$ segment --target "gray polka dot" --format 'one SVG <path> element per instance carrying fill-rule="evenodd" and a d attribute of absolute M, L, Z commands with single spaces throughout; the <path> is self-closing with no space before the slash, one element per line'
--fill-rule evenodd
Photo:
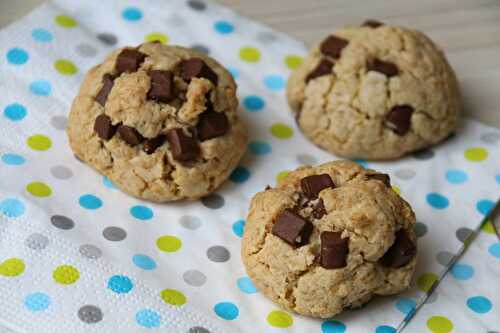
<path fill-rule="evenodd" d="M 50 241 L 47 237 L 41 234 L 37 233 L 32 234 L 26 238 L 25 243 L 26 246 L 34 250 L 41 250 L 45 249 L 48 245 Z"/>
<path fill-rule="evenodd" d="M 185 22 L 183 18 L 175 14 L 173 14 L 167 18 L 167 24 L 172 25 L 170 26 L 180 27 L 185 25 Z"/>
<path fill-rule="evenodd" d="M 438 296 L 439 296 L 437 291 L 435 289 L 430 296 L 429 294 L 429 296 L 425 303 L 429 304 L 433 303 L 437 300 Z"/>
<path fill-rule="evenodd" d="M 435 154 L 434 151 L 433 151 L 429 149 L 424 149 L 426 150 L 421 150 L 414 153 L 413 156 L 415 158 L 419 160 L 428 160 L 433 158 Z"/>
<path fill-rule="evenodd" d="M 458 229 L 457 228 L 456 235 L 457 239 L 462 242 L 465 242 L 468 238 L 473 232 L 470 228 L 463 227 Z"/>
<path fill-rule="evenodd" d="M 88 324 L 91 324 L 96 323 L 102 320 L 103 316 L 101 309 L 99 307 L 92 305 L 86 305 L 81 307 L 78 311 L 78 316 L 80 320 Z"/>
<path fill-rule="evenodd" d="M 89 244 L 84 244 L 79 247 L 79 251 L 82 256 L 89 259 L 97 259 L 101 257 L 102 255 L 102 251 L 96 246 Z"/>
<path fill-rule="evenodd" d="M 210 331 L 203 327 L 198 326 L 194 327 L 192 327 L 185 333 L 210 333 Z"/>
<path fill-rule="evenodd" d="M 207 251 L 207 255 L 208 259 L 214 262 L 225 262 L 229 260 L 230 258 L 230 253 L 227 248 L 226 248 L 222 246 L 211 246 Z"/>
<path fill-rule="evenodd" d="M 51 125 L 55 128 L 59 130 L 65 130 L 67 123 L 67 118 L 64 116 L 53 116 L 50 121 Z"/>
<path fill-rule="evenodd" d="M 453 253 L 452 253 L 448 251 L 441 251 L 436 255 L 436 259 L 438 263 L 444 266 L 448 266 L 454 256 Z"/>
<path fill-rule="evenodd" d="M 58 179 L 68 179 L 72 177 L 73 175 L 72 171 L 68 168 L 64 166 L 59 165 L 51 168 L 50 171 L 53 176 Z"/>
<path fill-rule="evenodd" d="M 195 10 L 202 11 L 206 9 L 206 5 L 203 1 L 195 0 L 189 0 L 188 2 L 188 6 Z"/>
<path fill-rule="evenodd" d="M 110 46 L 112 46 L 116 44 L 118 40 L 116 36 L 114 34 L 108 33 L 99 33 L 97 36 L 98 40 L 102 42 L 104 44 Z"/>
<path fill-rule="evenodd" d="M 264 43 L 273 43 L 277 38 L 275 35 L 269 32 L 261 32 L 257 34 L 256 39 L 261 42 Z"/>
<path fill-rule="evenodd" d="M 103 237 L 108 240 L 111 241 L 121 241 L 126 238 L 127 234 L 125 230 L 119 227 L 111 226 L 112 227 L 108 227 L 103 230 Z"/>
<path fill-rule="evenodd" d="M 51 222 L 54 227 L 64 230 L 69 230 L 73 228 L 75 224 L 73 220 L 68 217 L 61 215 L 53 215 L 51 218 Z"/>
<path fill-rule="evenodd" d="M 223 197 L 217 194 L 211 194 L 201 199 L 203 205 L 207 207 L 207 208 L 216 209 L 223 207 L 225 202 Z"/>
<path fill-rule="evenodd" d="M 185 215 L 180 218 L 179 221 L 182 226 L 187 229 L 194 230 L 200 227 L 201 223 L 201 219 L 195 216 Z"/>
<path fill-rule="evenodd" d="M 186 271 L 183 275 L 183 278 L 186 283 L 192 286 L 198 287 L 204 285 L 207 279 L 205 275 L 201 272 L 197 270 L 194 269 Z"/>
<path fill-rule="evenodd" d="M 92 57 L 96 55 L 97 53 L 97 49 L 91 45 L 87 44 L 80 44 L 76 46 L 76 53 L 83 57 Z"/>
<path fill-rule="evenodd" d="M 500 134 L 498 133 L 493 132 L 489 133 L 485 133 L 480 136 L 481 141 L 482 141 L 489 144 L 495 144 L 500 145 Z"/>
<path fill-rule="evenodd" d="M 397 178 L 404 180 L 408 180 L 413 178 L 414 176 L 415 178 L 416 173 L 414 170 L 410 169 L 399 169 L 401 170 L 397 170 L 394 174 Z"/>
<path fill-rule="evenodd" d="M 314 156 L 307 154 L 298 154 L 297 157 L 298 162 L 302 164 L 309 165 L 313 165 L 317 164 L 317 160 Z"/>
<path fill-rule="evenodd" d="M 198 52 L 208 55 L 210 52 L 209 48 L 203 45 L 197 44 L 195 44 L 191 46 L 192 49 Z"/>
<path fill-rule="evenodd" d="M 424 236 L 427 232 L 428 228 L 427 227 L 424 223 L 418 222 L 414 224 L 413 228 L 416 235 L 416 236 L 420 238 L 420 237 Z"/>

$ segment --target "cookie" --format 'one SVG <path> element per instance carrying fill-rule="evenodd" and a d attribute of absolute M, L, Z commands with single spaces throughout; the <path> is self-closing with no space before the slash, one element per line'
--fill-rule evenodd
<path fill-rule="evenodd" d="M 315 167 L 302 167 L 292 172 L 275 187 L 256 194 L 251 201 L 242 242 L 242 259 L 248 274 L 258 289 L 266 296 L 284 308 L 308 316 L 326 318 L 336 315 L 347 309 L 359 307 L 370 300 L 375 295 L 388 295 L 398 293 L 408 287 L 416 266 L 416 237 L 412 227 L 415 222 L 415 216 L 409 204 L 391 189 L 389 175 L 364 168 L 351 161 L 335 161 Z"/>
<path fill-rule="evenodd" d="M 134 48 L 128 47 L 117 50 L 108 56 L 106 60 L 89 71 L 72 105 L 67 128 L 70 146 L 77 157 L 106 176 L 125 192 L 140 198 L 156 202 L 163 202 L 184 199 L 196 199 L 211 193 L 221 185 L 239 161 L 246 149 L 247 139 L 246 131 L 237 113 L 236 85 L 230 73 L 212 58 L 190 49 L 158 43 L 146 43 Z"/>
<path fill-rule="evenodd" d="M 311 50 L 302 65 L 293 72 L 287 84 L 287 98 L 301 131 L 315 144 L 339 156 L 377 160 L 394 159 L 437 143 L 446 138 L 457 127 L 461 106 L 458 84 L 454 73 L 441 50 L 423 33 L 405 28 L 386 25 L 375 21 L 367 21 L 362 26 L 344 28 L 327 37 Z"/>

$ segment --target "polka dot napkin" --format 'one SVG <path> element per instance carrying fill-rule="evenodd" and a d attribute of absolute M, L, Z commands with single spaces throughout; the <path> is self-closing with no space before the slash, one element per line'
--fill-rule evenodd
<path fill-rule="evenodd" d="M 298 130 L 286 104 L 284 89 L 289 72 L 300 64 L 306 51 L 302 44 L 214 4 L 198 0 L 94 1 L 59 0 L 39 8 L 25 18 L 0 31 L 0 70 L 2 93 L 0 97 L 0 307 L 0 324 L 14 331 L 47 332 L 136 332 L 148 331 L 202 333 L 213 332 L 359 332 L 392 333 L 426 297 L 428 301 L 409 323 L 408 331 L 441 333 L 500 330 L 500 296 L 493 287 L 500 277 L 500 245 L 487 222 L 464 257 L 453 266 L 432 295 L 428 294 L 464 243 L 493 205 L 500 192 L 500 131 L 471 120 L 465 120 L 459 131 L 439 146 L 395 162 L 377 163 L 357 162 L 389 173 L 398 192 L 414 206 L 418 220 L 415 229 L 419 239 L 419 264 L 411 289 L 399 296 L 377 298 L 361 309 L 343 314 L 330 320 L 312 320 L 283 311 L 262 296 L 247 277 L 239 257 L 240 241 L 245 225 L 246 210 L 251 196 L 301 164 L 318 164 L 335 158 L 306 141 Z M 69 108 L 86 71 L 116 47 L 154 40 L 193 47 L 218 59 L 229 69 L 238 83 L 242 117 L 249 128 L 250 141 L 246 155 L 223 187 L 217 192 L 197 202 L 158 205 L 144 202 L 121 193 L 113 184 L 73 157 L 64 132 Z"/>

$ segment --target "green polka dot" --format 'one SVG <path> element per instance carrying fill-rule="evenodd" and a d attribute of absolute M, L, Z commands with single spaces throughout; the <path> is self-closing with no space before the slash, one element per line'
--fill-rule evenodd
<path fill-rule="evenodd" d="M 10 277 L 14 277 L 19 275 L 23 273 L 25 269 L 25 265 L 23 261 L 21 259 L 17 258 L 11 258 L 4 261 L 4 262 L 0 264 L 0 276 Z"/>
<path fill-rule="evenodd" d="M 437 280 L 438 278 L 436 274 L 432 273 L 422 273 L 424 274 L 420 275 L 417 281 L 417 285 L 420 290 L 424 292 L 426 292 L 430 290 L 430 289 Z"/>
<path fill-rule="evenodd" d="M 173 289 L 166 289 L 161 292 L 161 297 L 163 301 L 171 305 L 177 306 L 181 306 L 185 304 L 187 300 L 186 296 L 181 292 L 177 290 Z"/>
<path fill-rule="evenodd" d="M 254 63 L 259 61 L 260 59 L 260 53 L 258 49 L 253 47 L 242 47 L 239 52 L 239 55 L 242 60 L 247 62 Z"/>
<path fill-rule="evenodd" d="M 287 177 L 290 172 L 291 171 L 285 170 L 280 172 L 279 172 L 276 177 L 276 183 L 280 183 L 282 181 Z"/>
<path fill-rule="evenodd" d="M 288 313 L 281 311 L 272 311 L 267 315 L 267 320 L 270 325 L 274 327 L 281 328 L 287 328 L 293 325 L 293 319 Z"/>
<path fill-rule="evenodd" d="M 287 125 L 280 123 L 276 123 L 271 126 L 270 131 L 273 136 L 280 139 L 287 139 L 292 137 L 293 135 L 293 129 Z"/>
<path fill-rule="evenodd" d="M 491 220 L 487 220 L 486 223 L 484 223 L 481 229 L 485 232 L 489 234 L 495 234 L 495 231 L 492 223 Z"/>
<path fill-rule="evenodd" d="M 31 194 L 34 196 L 39 197 L 47 197 L 51 195 L 52 191 L 50 187 L 44 183 L 40 182 L 32 182 L 26 186 L 26 190 Z"/>
<path fill-rule="evenodd" d="M 167 44 L 168 42 L 168 36 L 162 33 L 158 32 L 154 32 L 149 34 L 145 37 L 145 40 L 148 42 L 160 41 L 162 44 Z"/>
<path fill-rule="evenodd" d="M 167 252 L 173 252 L 177 251 L 181 248 L 182 244 L 182 241 L 178 238 L 174 236 L 169 235 L 165 235 L 158 238 L 156 243 L 158 248 L 162 251 Z"/>
<path fill-rule="evenodd" d="M 55 18 L 55 22 L 60 26 L 66 28 L 72 28 L 76 27 L 77 23 L 73 18 L 65 15 L 60 15 Z"/>
<path fill-rule="evenodd" d="M 69 60 L 63 59 L 58 59 L 54 64 L 55 69 L 62 75 L 74 75 L 78 70 L 78 69 L 74 63 Z"/>
<path fill-rule="evenodd" d="M 464 154 L 466 159 L 473 162 L 479 162 L 485 160 L 488 156 L 488 152 L 486 149 L 479 147 L 475 147 L 471 148 L 468 148 L 465 152 Z"/>
<path fill-rule="evenodd" d="M 79 278 L 79 272 L 75 267 L 68 265 L 61 265 L 56 268 L 53 272 L 53 277 L 56 282 L 62 284 L 67 285 L 75 283 Z"/>
<path fill-rule="evenodd" d="M 289 55 L 285 57 L 285 63 L 288 68 L 292 70 L 293 70 L 299 67 L 303 62 L 303 57 L 295 55 Z"/>
<path fill-rule="evenodd" d="M 398 194 L 399 195 L 401 194 L 401 190 L 400 187 L 399 187 L 395 185 L 393 185 L 392 188 L 392 190 Z"/>
<path fill-rule="evenodd" d="M 50 138 L 44 135 L 38 134 L 31 136 L 27 139 L 27 144 L 31 149 L 39 151 L 45 151 L 51 148 L 52 144 Z"/>
<path fill-rule="evenodd" d="M 448 333 L 452 331 L 454 327 L 452 322 L 447 318 L 443 316 L 433 316 L 428 319 L 427 323 L 427 327 L 434 333 Z"/>

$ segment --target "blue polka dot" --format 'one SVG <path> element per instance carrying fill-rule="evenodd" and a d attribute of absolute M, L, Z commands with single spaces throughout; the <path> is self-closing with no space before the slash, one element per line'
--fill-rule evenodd
<path fill-rule="evenodd" d="M 8 198 L 0 202 L 0 212 L 7 217 L 12 218 L 16 218 L 24 214 L 25 210 L 25 207 L 23 203 L 17 199 L 13 198 Z"/>
<path fill-rule="evenodd" d="M 29 87 L 30 91 L 34 94 L 40 96 L 49 96 L 52 90 L 50 82 L 45 80 L 36 80 L 31 83 Z"/>
<path fill-rule="evenodd" d="M 327 320 L 322 323 L 321 326 L 322 333 L 344 333 L 346 330 L 346 325 L 343 323 L 339 321 L 335 320 Z"/>
<path fill-rule="evenodd" d="M 6 153 L 7 154 L 3 154 L 1 158 L 4 163 L 8 165 L 21 165 L 25 163 L 25 161 L 24 157 L 21 156 L 16 154 Z"/>
<path fill-rule="evenodd" d="M 226 21 L 218 21 L 214 24 L 214 28 L 216 31 L 217 32 L 221 34 L 228 34 L 234 31 L 234 26 L 230 23 Z"/>
<path fill-rule="evenodd" d="M 234 79 L 237 79 L 239 75 L 239 73 L 237 69 L 233 67 L 227 67 L 227 69 L 230 73 Z"/>
<path fill-rule="evenodd" d="M 34 40 L 38 42 L 46 43 L 51 42 L 53 38 L 52 33 L 45 29 L 39 28 L 35 29 L 33 29 L 31 34 Z"/>
<path fill-rule="evenodd" d="M 122 13 L 122 16 L 125 20 L 130 21 L 137 21 L 141 19 L 143 15 L 140 9 L 139 9 L 135 7 L 129 7 L 125 9 L 124 9 Z"/>
<path fill-rule="evenodd" d="M 396 329 L 391 326 L 383 325 L 377 326 L 375 333 L 395 333 L 396 331 Z"/>
<path fill-rule="evenodd" d="M 448 207 L 449 205 L 449 200 L 444 196 L 438 193 L 431 193 L 427 194 L 426 199 L 429 205 L 430 205 L 434 208 L 439 209 L 444 209 Z"/>
<path fill-rule="evenodd" d="M 260 97 L 255 95 L 251 95 L 246 97 L 245 97 L 243 101 L 243 104 L 246 109 L 251 112 L 256 112 L 261 110 L 264 108 L 265 104 L 264 100 Z"/>
<path fill-rule="evenodd" d="M 250 152 L 256 155 L 264 155 L 270 153 L 272 149 L 271 150 L 271 145 L 265 142 L 261 141 L 253 141 L 251 142 L 250 142 L 248 147 L 249 147 Z"/>
<path fill-rule="evenodd" d="M 4 108 L 4 116 L 8 118 L 9 120 L 14 121 L 19 121 L 23 119 L 26 116 L 27 112 L 26 108 L 22 105 L 17 103 L 14 103 L 9 105 Z"/>
<path fill-rule="evenodd" d="M 155 311 L 148 309 L 142 309 L 135 314 L 136 322 L 140 325 L 147 328 L 154 328 L 159 327 L 161 322 L 161 318 L 159 314 Z"/>
<path fill-rule="evenodd" d="M 273 91 L 277 91 L 282 90 L 285 86 L 285 79 L 282 77 L 278 75 L 269 75 L 265 77 L 264 78 L 264 85 L 269 89 Z"/>
<path fill-rule="evenodd" d="M 468 298 L 467 302 L 467 306 L 473 311 L 479 314 L 483 314 L 488 312 L 492 309 L 492 305 L 491 301 L 487 298 L 482 296 L 476 296 Z"/>
<path fill-rule="evenodd" d="M 416 303 L 413 299 L 407 298 L 399 298 L 396 302 L 395 306 L 400 312 L 404 314 L 408 314 L 412 312 L 415 308 L 416 307 Z"/>
<path fill-rule="evenodd" d="M 50 298 L 47 294 L 39 292 L 34 293 L 30 294 L 25 298 L 24 303 L 27 309 L 33 312 L 41 311 L 46 310 L 49 306 L 51 302 Z"/>
<path fill-rule="evenodd" d="M 21 65 L 27 62 L 29 58 L 29 56 L 27 52 L 23 49 L 19 48 L 13 48 L 8 51 L 6 56 L 7 60 L 10 64 L 17 65 Z"/>
<path fill-rule="evenodd" d="M 497 174 L 495 178 L 497 183 L 500 185 L 500 174 Z"/>
<path fill-rule="evenodd" d="M 153 211 L 149 208 L 145 206 L 139 205 L 137 205 L 130 208 L 130 212 L 132 216 L 140 220 L 148 220 L 152 218 L 153 216 Z"/>
<path fill-rule="evenodd" d="M 82 195 L 79 199 L 79 203 L 83 208 L 92 210 L 100 208 L 102 205 L 102 200 L 95 196 L 91 194 L 84 194 L 86 195 Z"/>
<path fill-rule="evenodd" d="M 240 219 L 233 223 L 232 228 L 233 231 L 236 235 L 237 236 L 241 238 L 243 236 L 245 224 L 246 223 L 245 220 Z"/>
<path fill-rule="evenodd" d="M 105 187 L 112 189 L 116 189 L 116 185 L 106 176 L 103 176 L 103 183 Z"/>
<path fill-rule="evenodd" d="M 451 169 L 446 172 L 445 177 L 447 181 L 453 184 L 461 184 L 467 181 L 468 179 L 468 175 L 464 171 L 456 169 Z"/>
<path fill-rule="evenodd" d="M 490 200 L 486 199 L 485 199 L 478 201 L 476 205 L 476 209 L 483 215 L 487 215 L 494 206 L 494 202 Z"/>
<path fill-rule="evenodd" d="M 237 280 L 237 285 L 239 289 L 243 292 L 247 294 L 251 294 L 259 292 L 258 291 L 249 277 L 242 277 Z"/>
<path fill-rule="evenodd" d="M 488 252 L 495 257 L 500 259 L 500 243 L 495 243 L 490 246 Z"/>
<path fill-rule="evenodd" d="M 148 256 L 143 254 L 137 254 L 133 256 L 132 260 L 135 265 L 140 268 L 144 270 L 152 270 L 156 268 L 156 264 L 154 260 Z"/>
<path fill-rule="evenodd" d="M 226 320 L 233 320 L 237 318 L 239 314 L 239 310 L 237 306 L 233 303 L 229 302 L 219 302 L 221 303 L 217 303 L 214 307 L 214 311 L 217 315 L 218 316 Z"/>
<path fill-rule="evenodd" d="M 451 273 L 454 278 L 458 280 L 467 280 L 471 278 L 474 274 L 474 269 L 472 266 L 465 264 L 460 264 L 456 263 L 451 269 Z"/>
<path fill-rule="evenodd" d="M 232 182 L 238 183 L 242 183 L 246 181 L 250 178 L 250 172 L 248 169 L 238 166 L 240 167 L 235 168 L 229 177 Z"/>
<path fill-rule="evenodd" d="M 126 276 L 122 275 L 116 275 L 111 277 L 108 281 L 108 288 L 114 292 L 120 294 L 131 292 L 129 291 L 132 290 L 133 286 L 131 279 Z"/>
<path fill-rule="evenodd" d="M 353 159 L 352 161 L 364 167 L 364 168 L 368 168 L 368 162 L 366 160 L 360 159 Z"/>

